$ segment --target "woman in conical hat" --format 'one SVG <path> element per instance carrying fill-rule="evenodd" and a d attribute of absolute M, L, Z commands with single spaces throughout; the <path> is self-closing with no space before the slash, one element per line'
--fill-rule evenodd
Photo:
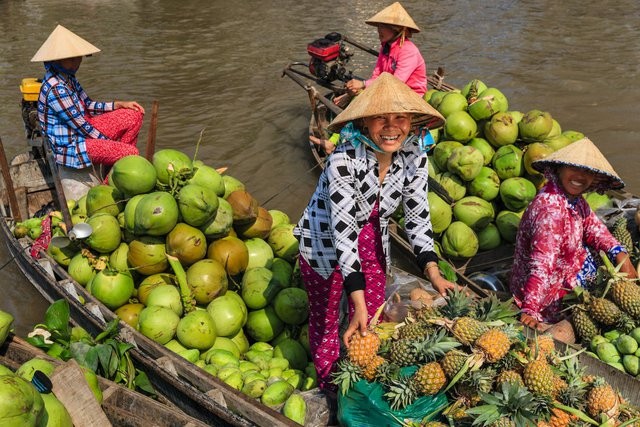
<path fill-rule="evenodd" d="M 547 181 L 523 214 L 518 231 L 510 284 L 516 302 L 522 310 L 522 322 L 532 327 L 544 329 L 546 323 L 555 323 L 561 319 L 561 298 L 576 286 L 588 287 L 594 280 L 597 267 L 601 262 L 599 254 L 601 250 L 631 278 L 636 278 L 637 274 L 629 258 L 626 248 L 614 238 L 605 225 L 590 208 L 583 196 L 586 192 L 623 188 L 624 183 L 595 145 L 586 137 L 532 163 L 533 168 L 545 174 Z"/>
<path fill-rule="evenodd" d="M 413 33 L 421 32 L 419 28 L 411 17 L 399 2 L 395 2 L 368 19 L 364 23 L 377 27 L 378 35 L 381 44 L 375 67 L 369 79 L 350 79 L 345 85 L 347 92 L 335 98 L 334 102 L 341 106 L 347 105 L 351 98 L 370 85 L 384 72 L 392 74 L 403 82 L 420 95 L 424 95 L 427 90 L 427 78 L 425 61 L 419 49 L 410 39 Z M 321 146 L 328 154 L 335 148 L 328 140 L 310 136 L 310 140 L 314 143 Z"/>
<path fill-rule="evenodd" d="M 128 155 L 139 154 L 136 145 L 139 131 L 142 125 L 144 108 L 135 101 L 121 101 L 103 102 L 91 100 L 75 76 L 84 57 L 101 51 L 101 50 L 59 24 L 32 58 L 31 62 L 44 62 L 45 72 L 38 100 L 38 117 L 44 136 L 52 146 L 57 162 L 61 165 L 77 169 L 87 168 L 93 164 L 101 164 L 109 167 L 120 158 Z"/>
<path fill-rule="evenodd" d="M 333 132 L 340 132 L 341 143 L 327 160 L 315 191 L 295 230 L 300 242 L 300 269 L 309 297 L 309 331 L 311 348 L 321 388 L 331 387 L 328 380 L 340 353 L 340 301 L 343 296 L 350 302 L 348 327 L 341 340 L 347 346 L 353 334 L 365 334 L 368 322 L 385 299 L 386 272 L 390 262 L 388 221 L 398 207 L 403 205 L 406 221 L 406 232 L 416 255 L 418 264 L 438 292 L 443 294 L 455 285 L 441 276 L 438 267 L 427 199 L 428 163 L 424 141 L 411 132 L 415 125 L 442 126 L 443 117 L 405 84 L 389 73 L 384 73 L 328 125 Z"/>

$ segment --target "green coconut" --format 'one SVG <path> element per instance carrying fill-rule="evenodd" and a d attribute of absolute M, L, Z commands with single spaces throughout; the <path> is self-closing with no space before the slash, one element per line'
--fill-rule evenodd
<path fill-rule="evenodd" d="M 483 156 L 484 160 L 483 165 L 486 166 L 490 164 L 495 152 L 494 148 L 491 145 L 486 139 L 477 137 L 471 139 L 467 144 L 467 145 L 475 148 L 481 152 Z"/>
<path fill-rule="evenodd" d="M 216 239 L 227 236 L 233 228 L 233 210 L 231 205 L 223 198 L 218 198 L 218 208 L 214 217 L 214 218 L 200 228 L 208 239 Z"/>
<path fill-rule="evenodd" d="M 446 119 L 444 127 L 444 133 L 448 139 L 458 141 L 464 143 L 468 141 L 477 135 L 478 129 L 476 121 L 465 111 L 457 111 L 450 114 Z"/>
<path fill-rule="evenodd" d="M 225 187 L 225 191 L 223 197 L 225 200 L 233 192 L 237 190 L 245 190 L 245 186 L 242 181 L 232 176 L 228 175 L 223 175 L 223 180 Z"/>
<path fill-rule="evenodd" d="M 609 208 L 613 207 L 613 199 L 606 194 L 599 194 L 596 192 L 590 192 L 583 195 L 583 196 L 589 205 L 592 211 L 595 211 L 602 208 Z"/>
<path fill-rule="evenodd" d="M 559 149 L 563 148 L 572 143 L 571 139 L 563 134 L 562 134 L 551 137 L 545 138 L 543 142 L 554 151 L 558 151 Z"/>
<path fill-rule="evenodd" d="M 480 151 L 471 146 L 461 146 L 453 149 L 447 163 L 447 169 L 448 171 L 457 175 L 464 181 L 471 181 L 478 175 L 484 163 L 484 157 Z"/>
<path fill-rule="evenodd" d="M 518 137 L 519 130 L 517 124 L 509 112 L 498 112 L 492 116 L 490 120 L 484 125 L 484 136 L 494 147 L 498 147 L 515 143 Z"/>
<path fill-rule="evenodd" d="M 147 193 L 154 189 L 157 179 L 157 175 L 156 170 L 152 163 L 142 156 L 136 155 L 130 155 L 120 159 L 113 165 L 110 183 L 111 183 L 127 197 Z"/>
<path fill-rule="evenodd" d="M 447 191 L 447 193 L 454 202 L 458 200 L 465 196 L 466 192 L 466 188 L 465 184 L 459 176 L 455 174 L 449 172 L 445 172 L 440 174 L 436 177 L 436 181 Z"/>
<path fill-rule="evenodd" d="M 513 211 L 518 211 L 522 210 L 532 201 L 536 194 L 536 186 L 529 180 L 522 177 L 515 177 L 504 180 L 500 185 L 500 197 L 506 208 Z"/>
<path fill-rule="evenodd" d="M 118 220 L 107 212 L 92 214 L 86 222 L 92 227 L 92 233 L 84 242 L 97 252 L 106 254 L 115 250 L 121 244 L 121 229 Z"/>
<path fill-rule="evenodd" d="M 471 101 L 475 100 L 478 96 L 482 92 L 487 89 L 487 85 L 479 79 L 473 79 L 467 83 L 461 90 L 461 94 Z"/>
<path fill-rule="evenodd" d="M 2 375 L 0 378 L 0 425 L 10 427 L 39 427 L 44 420 L 45 415 L 43 399 L 40 394 L 30 382 L 16 375 Z"/>
<path fill-rule="evenodd" d="M 494 169 L 501 180 L 504 180 L 508 178 L 522 176 L 524 172 L 523 157 L 523 151 L 514 145 L 507 145 L 499 148 L 496 152 L 492 160 L 493 169 Z"/>
<path fill-rule="evenodd" d="M 0 345 L 1 347 L 8 336 L 12 329 L 13 325 L 14 318 L 11 314 L 4 311 L 0 310 Z"/>
<path fill-rule="evenodd" d="M 432 227 L 434 232 L 435 233 L 439 234 L 446 230 L 452 221 L 452 215 L 453 215 L 451 206 L 447 203 L 434 192 L 427 192 Z"/>
<path fill-rule="evenodd" d="M 447 163 L 452 151 L 456 148 L 462 147 L 464 145 L 457 141 L 442 141 L 435 146 L 432 157 L 433 161 L 437 167 L 441 171 L 447 171 Z"/>
<path fill-rule="evenodd" d="M 472 229 L 477 230 L 483 229 L 489 223 L 493 221 L 495 213 L 491 203 L 481 198 L 474 196 L 467 196 L 456 202 L 453 207 L 453 214 L 457 221 L 461 221 Z"/>
<path fill-rule="evenodd" d="M 476 120 L 484 120 L 488 119 L 495 114 L 499 112 L 506 112 L 508 109 L 508 103 L 507 99 L 502 92 L 495 88 L 487 88 L 479 94 L 475 102 L 472 102 L 468 107 L 469 114 Z"/>
<path fill-rule="evenodd" d="M 141 274 L 150 276 L 164 272 L 168 267 L 168 261 L 166 257 L 166 244 L 164 238 L 153 236 L 141 236 L 129 242 L 129 249 L 127 253 L 127 260 L 129 265 Z"/>
<path fill-rule="evenodd" d="M 553 119 L 550 113 L 534 109 L 529 111 L 523 116 L 522 120 L 518 123 L 520 139 L 528 143 L 535 142 L 540 142 L 544 140 L 552 130 L 553 124 Z"/>
<path fill-rule="evenodd" d="M 134 228 L 134 233 L 140 235 L 163 236 L 172 230 L 178 222 L 179 211 L 177 202 L 170 193 L 160 191 L 147 194 L 138 202 L 135 209 Z"/>
<path fill-rule="evenodd" d="M 184 153 L 175 149 L 162 149 L 154 153 L 152 161 L 154 167 L 156 171 L 158 183 L 159 182 L 165 185 L 170 184 L 170 177 L 191 177 L 193 173 L 193 165 L 191 159 Z"/>
<path fill-rule="evenodd" d="M 177 197 L 179 210 L 182 217 L 182 221 L 194 227 L 199 227 L 206 224 L 215 217 L 219 204 L 217 195 L 213 188 L 196 184 L 187 184 L 180 189 Z"/>
<path fill-rule="evenodd" d="M 298 249 L 299 243 L 293 232 L 295 225 L 286 223 L 272 229 L 267 238 L 267 242 L 273 251 L 275 256 L 286 260 L 292 264 L 298 254 Z"/>
<path fill-rule="evenodd" d="M 479 246 L 479 250 L 482 251 L 490 250 L 499 247 L 502 241 L 499 231 L 497 227 L 494 223 L 488 223 L 487 226 L 480 230 L 476 231 L 476 234 L 478 238 Z"/>
<path fill-rule="evenodd" d="M 460 221 L 454 221 L 447 229 L 444 233 L 441 240 L 442 248 L 445 254 L 453 258 L 470 258 L 476 255 L 479 247 L 478 239 L 474 231 L 467 225 Z"/>
<path fill-rule="evenodd" d="M 552 126 L 551 130 L 547 136 L 547 138 L 548 138 L 559 135 L 563 132 L 562 131 L 560 124 L 554 119 L 552 119 Z"/>
<path fill-rule="evenodd" d="M 554 149 L 544 143 L 539 142 L 535 142 L 528 145 L 525 150 L 523 156 L 524 167 L 528 174 L 533 175 L 540 175 L 540 173 L 531 166 L 532 162 L 542 159 L 546 157 L 554 151 Z"/>
<path fill-rule="evenodd" d="M 515 243 L 518 229 L 519 225 L 523 212 L 524 211 L 516 212 L 508 210 L 503 210 L 496 215 L 495 224 L 499 231 L 501 237 L 507 242 L 511 243 Z"/>
<path fill-rule="evenodd" d="M 122 193 L 116 188 L 108 185 L 100 184 L 89 189 L 86 196 L 86 206 L 87 216 L 91 216 L 97 213 L 106 213 L 112 216 L 117 216 L 124 207 L 124 204 L 122 203 L 123 197 Z"/>
<path fill-rule="evenodd" d="M 495 171 L 489 167 L 483 166 L 477 176 L 471 181 L 467 183 L 467 193 L 471 196 L 476 196 L 488 201 L 492 201 L 499 195 L 500 179 Z"/>
<path fill-rule="evenodd" d="M 218 197 L 223 197 L 225 193 L 225 185 L 223 177 L 216 169 L 206 165 L 200 160 L 193 161 L 194 172 L 192 177 L 188 180 L 188 184 L 195 184 L 207 187 L 214 191 Z"/>
<path fill-rule="evenodd" d="M 562 132 L 562 135 L 566 137 L 572 141 L 570 142 L 574 142 L 584 138 L 585 137 L 583 133 L 581 132 L 571 130 L 567 130 Z"/>
<path fill-rule="evenodd" d="M 454 92 L 450 92 L 445 95 L 442 100 L 438 106 L 437 110 L 446 118 L 451 114 L 458 111 L 466 111 L 467 105 L 467 100 L 465 96 L 459 93 Z"/>

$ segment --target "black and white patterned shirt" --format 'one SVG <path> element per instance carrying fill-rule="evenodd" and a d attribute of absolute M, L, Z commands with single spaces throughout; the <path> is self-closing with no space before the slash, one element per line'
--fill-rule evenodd
<path fill-rule="evenodd" d="M 419 150 L 417 137 L 411 137 L 393 157 L 392 163 L 381 186 L 379 180 L 378 163 L 374 151 L 362 143 L 356 147 L 349 142 L 340 144 L 328 158 L 315 191 L 294 232 L 300 241 L 299 247 L 301 255 L 317 273 L 327 279 L 338 264 L 344 277 L 346 286 L 353 272 L 363 280 L 358 250 L 358 235 L 368 220 L 379 196 L 379 213 L 383 247 L 388 266 L 390 261 L 388 222 L 390 217 L 402 202 L 405 215 L 405 231 L 422 270 L 428 261 L 438 261 L 434 249 L 434 241 L 427 198 L 428 182 L 427 155 Z"/>

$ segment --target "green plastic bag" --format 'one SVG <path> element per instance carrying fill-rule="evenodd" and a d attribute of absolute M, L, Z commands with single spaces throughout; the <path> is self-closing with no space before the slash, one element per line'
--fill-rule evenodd
<path fill-rule="evenodd" d="M 384 396 L 384 390 L 380 383 L 360 380 L 344 395 L 338 391 L 338 412 L 337 417 L 340 426 L 349 427 L 360 427 L 369 426 L 384 427 L 401 426 L 403 421 L 414 421 L 419 422 L 427 415 L 440 410 L 444 410 L 448 404 L 448 400 L 444 392 L 433 396 L 425 396 L 417 399 L 410 405 L 400 410 L 392 410 Z M 402 375 L 412 375 L 418 368 L 413 366 L 401 369 Z"/>

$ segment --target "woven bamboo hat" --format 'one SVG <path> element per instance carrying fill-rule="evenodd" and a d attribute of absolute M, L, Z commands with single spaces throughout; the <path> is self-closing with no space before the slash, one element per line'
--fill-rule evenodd
<path fill-rule="evenodd" d="M 589 191 L 603 191 L 622 188 L 625 184 L 593 142 L 587 138 L 583 138 L 566 146 L 544 158 L 533 162 L 532 167 L 540 172 L 553 171 L 559 167 L 564 166 L 571 166 L 586 169 L 599 175 L 597 180 L 594 183 Z"/>
<path fill-rule="evenodd" d="M 100 52 L 98 48 L 59 24 L 49 36 L 36 53 L 31 60 L 31 62 L 43 62 L 85 56 Z"/>
<path fill-rule="evenodd" d="M 357 96 L 353 100 L 329 125 L 328 129 L 333 132 L 338 132 L 347 123 L 361 118 L 392 113 L 414 113 L 412 125 L 426 125 L 432 129 L 444 125 L 444 117 L 421 97 L 398 78 L 384 71 L 373 83 Z"/>
<path fill-rule="evenodd" d="M 379 24 L 385 24 L 409 28 L 413 32 L 420 32 L 420 30 L 411 17 L 399 2 L 396 2 L 376 14 L 364 22 L 367 24 L 375 26 Z"/>

